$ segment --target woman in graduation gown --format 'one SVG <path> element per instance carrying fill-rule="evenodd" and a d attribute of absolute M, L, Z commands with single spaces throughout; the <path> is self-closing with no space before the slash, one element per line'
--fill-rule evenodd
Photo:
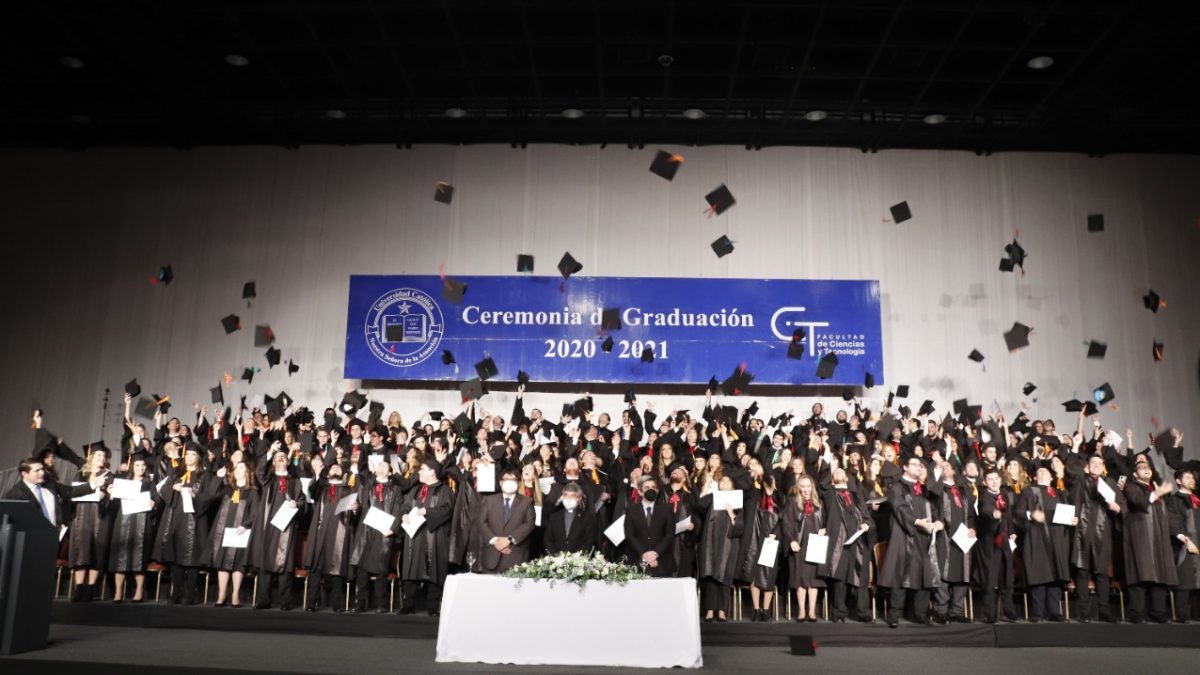
<path fill-rule="evenodd" d="M 463 463 L 466 468 L 460 470 L 457 466 L 447 470 L 447 477 L 452 476 L 457 485 L 448 544 L 450 563 L 469 572 L 476 570 L 480 559 L 480 546 L 476 530 L 482 498 L 477 489 L 476 469 L 486 460 L 472 458 L 470 454 L 464 454 Z"/>
<path fill-rule="evenodd" d="M 240 606 L 242 584 L 245 574 L 251 563 L 250 546 L 238 548 L 223 546 L 225 530 L 230 527 L 241 534 L 248 530 L 252 531 L 260 500 L 256 484 L 247 463 L 239 458 L 230 471 L 226 471 L 224 479 L 217 484 L 217 498 L 219 502 L 208 542 L 208 565 L 217 571 L 218 589 L 216 607 L 231 606 L 235 608 Z M 231 577 L 233 582 L 232 595 L 228 593 Z"/>
<path fill-rule="evenodd" d="M 270 445 L 270 462 L 261 461 L 256 471 L 259 488 L 259 502 L 256 506 L 255 529 L 251 538 L 251 559 L 259 574 L 254 609 L 265 609 L 271 606 L 274 592 L 283 611 L 292 609 L 292 583 L 297 566 L 297 548 L 299 544 L 299 515 L 308 508 L 302 482 L 290 472 L 288 455 L 281 442 L 277 440 Z M 272 521 L 284 506 L 298 510 L 283 530 L 273 526 Z"/>
<path fill-rule="evenodd" d="M 172 589 L 171 604 L 190 604 L 194 603 L 199 568 L 209 563 L 204 557 L 207 547 L 211 506 L 217 493 L 217 477 L 201 468 L 202 448 L 190 442 L 185 447 L 179 466 L 168 469 L 166 481 L 158 491 L 163 506 L 152 554 L 153 559 L 171 568 Z M 191 513 L 187 512 L 185 494 L 189 496 L 192 504 Z"/>
<path fill-rule="evenodd" d="M 68 564 L 74 571 L 76 587 L 74 601 L 90 601 L 97 595 L 95 585 L 108 562 L 111 533 L 118 506 L 104 488 L 111 484 L 113 477 L 109 468 L 109 457 L 107 448 L 95 448 L 89 453 L 80 473 L 80 478 L 89 484 L 100 497 L 98 501 L 74 501 L 70 529 Z"/>
<path fill-rule="evenodd" d="M 784 541 L 791 553 L 789 560 L 789 584 L 796 594 L 798 608 L 796 622 L 816 622 L 816 603 L 818 590 L 826 585 L 822 578 L 827 572 L 826 565 L 807 562 L 806 557 L 810 534 L 825 535 L 825 511 L 811 475 L 804 475 L 796 484 L 781 517 L 781 525 Z"/>
<path fill-rule="evenodd" d="M 773 621 L 770 609 L 779 573 L 779 554 L 778 547 L 771 566 L 760 565 L 759 560 L 764 544 L 769 540 L 779 541 L 780 535 L 780 515 L 785 505 L 776 500 L 775 480 L 773 474 L 767 474 L 761 478 L 761 491 L 753 510 L 753 522 L 748 522 L 746 531 L 743 537 L 743 547 L 747 553 L 741 560 L 742 571 L 740 575 L 750 583 L 753 612 L 752 621 Z"/>
<path fill-rule="evenodd" d="M 1175 622 L 1188 623 L 1191 617 L 1192 599 L 1200 587 L 1200 497 L 1196 493 L 1196 476 L 1192 470 L 1180 470 L 1174 475 L 1179 491 L 1168 498 L 1167 507 L 1169 516 L 1172 547 L 1176 563 L 1178 582 L 1174 592 L 1175 604 Z"/>
<path fill-rule="evenodd" d="M 425 594 L 425 607 L 432 617 L 440 613 L 442 587 L 449 570 L 449 534 L 454 495 L 442 480 L 445 468 L 435 459 L 426 459 L 419 473 L 420 485 L 411 490 L 406 501 L 402 521 L 407 522 L 409 511 L 416 510 L 426 520 L 412 537 L 405 535 L 400 577 L 403 583 L 403 611 L 414 612 L 419 594 Z"/>
<path fill-rule="evenodd" d="M 1144 623 L 1147 618 L 1156 623 L 1167 622 L 1167 588 L 1176 585 L 1178 579 L 1170 539 L 1168 517 L 1164 497 L 1171 493 L 1172 486 L 1152 483 L 1153 469 L 1148 461 L 1142 460 L 1145 455 L 1140 455 L 1134 470 L 1133 480 L 1128 480 L 1124 488 L 1127 506 L 1124 522 L 1124 552 L 1126 585 L 1129 595 L 1129 620 L 1133 623 Z M 1147 592 L 1150 597 L 1150 606 L 1147 614 L 1146 599 Z"/>
<path fill-rule="evenodd" d="M 836 466 L 831 473 L 832 487 L 824 496 L 822 503 L 826 513 L 825 526 L 829 540 L 830 553 L 826 581 L 831 599 L 831 621 L 842 622 L 850 614 L 846 606 L 847 586 L 855 595 L 855 607 L 852 619 L 871 623 L 868 592 L 870 549 L 867 545 L 872 523 L 868 509 L 862 499 L 860 492 L 852 487 L 846 470 Z M 847 547 L 846 541 L 860 532 L 858 538 Z"/>
<path fill-rule="evenodd" d="M 325 594 L 334 613 L 343 611 L 345 600 L 345 585 L 350 576 L 351 548 L 354 540 L 357 512 L 352 508 L 339 514 L 336 511 L 341 500 L 358 492 L 345 484 L 341 465 L 326 466 L 318 456 L 311 461 L 316 477 L 310 486 L 309 495 L 313 502 L 313 515 L 311 519 L 303 565 L 308 572 L 308 592 L 305 604 L 309 612 L 317 611 L 326 576 L 331 578 L 329 592 Z"/>
<path fill-rule="evenodd" d="M 361 474 L 358 483 L 358 500 L 353 508 L 358 517 L 349 562 L 354 569 L 356 585 L 356 600 L 353 612 L 360 613 L 366 611 L 368 604 L 368 589 L 371 588 L 371 597 L 378 613 L 388 612 L 386 596 L 392 551 L 400 531 L 400 520 L 407 498 L 402 488 L 393 482 L 390 463 L 380 462 L 375 465 L 373 474 Z M 391 530 L 383 532 L 365 523 L 366 516 L 373 507 L 393 516 L 395 520 Z M 371 575 L 375 577 L 373 588 L 370 582 Z"/>
<path fill-rule="evenodd" d="M 704 523 L 697 552 L 697 574 L 702 588 L 701 611 L 705 613 L 705 621 L 713 621 L 715 611 L 717 621 L 726 622 L 734 576 L 740 562 L 737 557 L 740 547 L 740 540 L 745 529 L 745 521 L 741 509 L 736 510 L 727 506 L 724 511 L 713 508 L 713 493 L 709 492 L 698 500 L 697 512 L 702 515 Z M 734 490 L 733 482 L 727 475 L 719 479 L 717 489 L 724 491 Z"/>
<path fill-rule="evenodd" d="M 523 466 L 521 471 L 518 491 L 532 500 L 535 508 L 535 514 L 537 518 L 535 528 L 528 540 L 529 559 L 534 559 L 543 555 L 544 551 L 543 539 L 544 535 L 544 525 L 545 519 L 548 514 L 544 508 L 543 495 L 535 466 L 531 463 Z"/>
<path fill-rule="evenodd" d="M 695 500 L 689 484 L 688 470 L 684 464 L 677 463 L 667 467 L 668 481 L 664 495 L 664 503 L 671 508 L 673 520 L 677 523 L 689 518 L 687 529 L 673 537 L 670 553 L 674 565 L 673 576 L 683 578 L 693 577 L 695 573 L 696 559 L 696 548 L 700 531 L 700 524 L 695 513 Z"/>
<path fill-rule="evenodd" d="M 154 539 L 155 511 L 161 503 L 148 472 L 149 465 L 145 456 L 139 453 L 130 458 L 126 479 L 141 482 L 141 494 L 153 503 L 155 508 L 137 513 L 125 513 L 125 500 L 114 500 L 117 512 L 112 531 L 108 569 L 114 573 L 114 586 L 113 603 L 120 603 L 124 601 L 127 575 L 133 575 L 135 586 L 132 602 L 141 603 L 144 598 L 145 571 L 150 561 L 150 554 Z"/>
<path fill-rule="evenodd" d="M 1017 500 L 1015 512 L 1016 521 L 1024 533 L 1019 553 L 1022 557 L 1025 579 L 1030 595 L 1030 622 L 1036 622 L 1046 618 L 1055 621 L 1063 621 L 1063 613 L 1060 605 L 1063 587 L 1070 578 L 1069 559 L 1071 533 L 1068 525 L 1053 524 L 1052 520 L 1058 504 L 1071 504 L 1068 495 L 1052 486 L 1053 477 L 1049 468 L 1041 467 L 1035 471 L 1035 483 L 1026 487 Z"/>

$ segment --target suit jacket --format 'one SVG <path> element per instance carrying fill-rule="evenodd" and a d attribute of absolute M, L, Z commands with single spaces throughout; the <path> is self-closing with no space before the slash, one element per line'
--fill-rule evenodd
<path fill-rule="evenodd" d="M 55 521 L 54 525 L 56 529 L 64 522 L 64 509 L 67 502 L 75 497 L 90 494 L 94 490 L 88 483 L 78 486 L 64 486 L 65 497 L 57 490 L 42 484 L 42 497 L 47 500 L 53 499 L 55 504 Z M 24 480 L 18 480 L 5 495 L 5 499 L 26 501 L 34 505 L 41 512 L 41 507 L 34 492 L 27 486 Z"/>
<path fill-rule="evenodd" d="M 499 493 L 486 496 L 483 501 L 479 525 L 482 569 L 488 572 L 501 573 L 516 565 L 526 562 L 529 557 L 528 540 L 535 526 L 535 517 L 532 499 L 518 493 L 513 495 L 508 520 L 504 518 L 503 495 Z M 494 537 L 512 537 L 511 553 L 504 554 L 488 543 Z"/>
<path fill-rule="evenodd" d="M 673 542 L 675 522 L 670 506 L 660 501 L 654 505 L 652 517 L 647 521 L 643 502 L 633 506 L 626 511 L 624 526 L 626 538 L 624 546 L 629 555 L 630 564 L 639 565 L 643 554 L 652 550 L 658 554 L 658 567 L 647 567 L 646 572 L 649 576 L 668 577 L 673 574 L 673 557 L 669 554 Z"/>
<path fill-rule="evenodd" d="M 550 513 L 548 518 L 544 517 L 545 533 L 544 545 L 548 554 L 554 554 L 562 552 L 586 552 L 594 549 L 597 537 L 596 528 L 596 518 L 592 509 L 586 502 L 575 509 L 575 514 L 570 531 L 566 531 L 566 509 L 560 504 Z"/>

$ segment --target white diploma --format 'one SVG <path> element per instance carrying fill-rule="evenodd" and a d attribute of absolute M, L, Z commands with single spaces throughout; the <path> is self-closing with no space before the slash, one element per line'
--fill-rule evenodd
<path fill-rule="evenodd" d="M 426 520 L 423 516 L 419 514 L 415 507 L 408 515 L 408 522 L 400 525 L 410 539 L 414 537 Z"/>
<path fill-rule="evenodd" d="M 363 521 L 365 525 L 385 534 L 393 530 L 393 526 L 395 522 L 395 517 L 389 513 L 376 507 L 372 506 L 367 513 Z"/>
<path fill-rule="evenodd" d="M 476 470 L 477 486 L 478 493 L 488 493 L 496 491 L 495 472 L 495 464 L 480 464 Z"/>
<path fill-rule="evenodd" d="M 555 480 L 551 477 L 544 477 L 539 479 L 540 487 L 543 495 L 548 495 L 553 487 Z"/>
<path fill-rule="evenodd" d="M 356 492 L 348 495 L 340 499 L 335 509 L 335 516 L 351 509 L 353 505 L 357 503 L 358 495 Z"/>
<path fill-rule="evenodd" d="M 978 539 L 969 535 L 967 526 L 963 523 L 960 524 L 952 536 L 953 541 L 964 553 L 970 550 Z"/>
<path fill-rule="evenodd" d="M 272 526 L 281 531 L 285 530 L 289 525 L 298 511 L 297 507 L 290 506 L 285 502 L 275 514 L 271 521 Z"/>
<path fill-rule="evenodd" d="M 142 483 L 139 481 L 124 479 L 114 479 L 112 486 L 111 497 L 115 499 L 129 499 L 138 497 L 142 490 Z"/>
<path fill-rule="evenodd" d="M 1097 482 L 1096 486 L 1098 492 L 1107 503 L 1114 503 L 1116 500 L 1116 492 L 1109 486 L 1105 480 L 1102 479 Z"/>
<path fill-rule="evenodd" d="M 1015 539 L 1009 539 L 1009 543 L 1010 551 L 1016 552 L 1015 551 L 1017 548 L 1017 543 Z"/>
<path fill-rule="evenodd" d="M 194 514 L 195 510 L 192 492 L 190 488 L 186 487 L 182 487 L 179 494 L 182 501 L 183 513 L 188 514 Z"/>
<path fill-rule="evenodd" d="M 384 453 L 372 453 L 368 455 L 368 470 L 373 474 L 376 466 L 384 462 Z"/>
<path fill-rule="evenodd" d="M 620 546 L 625 539 L 624 525 L 625 517 L 623 514 L 619 519 L 615 521 L 604 531 L 604 535 L 612 542 L 614 546 Z"/>
<path fill-rule="evenodd" d="M 89 494 L 72 498 L 72 501 L 77 503 L 90 502 L 99 502 L 101 498 L 101 492 L 98 490 L 93 490 L 93 492 Z M 72 485 L 76 487 L 87 484 L 83 482 L 73 482 Z"/>
<path fill-rule="evenodd" d="M 1053 524 L 1072 526 L 1073 524 L 1073 519 L 1075 516 L 1075 508 L 1073 505 L 1060 503 L 1056 504 L 1052 520 Z"/>
<path fill-rule="evenodd" d="M 309 489 L 313 480 L 313 477 L 302 477 L 299 479 L 302 484 L 302 488 L 307 502 L 311 504 L 315 503 L 310 493 Z"/>
<path fill-rule="evenodd" d="M 827 560 L 827 552 L 829 540 L 828 536 L 811 533 L 808 536 L 807 545 L 805 551 L 805 562 L 817 564 L 825 564 Z"/>
<path fill-rule="evenodd" d="M 863 529 L 859 529 L 846 539 L 843 546 L 847 546 L 851 545 L 857 541 L 867 530 Z"/>
<path fill-rule="evenodd" d="M 534 505 L 535 517 L 535 527 L 542 527 L 542 506 Z"/>
<path fill-rule="evenodd" d="M 779 539 L 768 538 L 763 540 L 760 554 L 757 560 L 757 564 L 767 567 L 774 567 L 776 563 L 779 547 Z"/>
<path fill-rule="evenodd" d="M 677 535 L 687 531 L 689 526 L 692 522 L 690 516 L 686 516 L 685 518 L 677 522 L 675 526 L 675 534 Z"/>
<path fill-rule="evenodd" d="M 717 510 L 724 511 L 727 506 L 731 506 L 734 510 L 743 508 L 743 494 L 742 490 L 736 490 L 724 491 L 718 490 L 713 493 L 713 508 Z"/>
<path fill-rule="evenodd" d="M 236 528 L 224 528 L 222 543 L 222 547 L 235 548 L 247 548 L 248 546 L 251 533 L 251 529 L 245 529 L 243 533 L 239 535 Z"/>
<path fill-rule="evenodd" d="M 158 482 L 155 487 L 155 490 L 160 492 L 165 485 L 169 479 L 169 477 L 167 477 Z"/>
<path fill-rule="evenodd" d="M 128 498 L 123 498 L 120 500 L 122 515 L 132 515 L 147 512 L 153 510 L 153 502 L 148 493 L 143 493 L 137 496 Z"/>

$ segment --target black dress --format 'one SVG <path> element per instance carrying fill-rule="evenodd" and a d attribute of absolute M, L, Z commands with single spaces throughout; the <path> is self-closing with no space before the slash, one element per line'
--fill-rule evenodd
<path fill-rule="evenodd" d="M 68 563 L 71 568 L 81 568 L 104 569 L 109 560 L 109 550 L 112 528 L 119 506 L 104 492 L 101 486 L 101 499 L 97 502 L 71 502 L 74 512 L 71 520 Z M 111 484 L 113 478 L 109 475 L 105 478 L 104 485 Z"/>
<path fill-rule="evenodd" d="M 781 508 L 773 499 L 763 496 L 753 510 L 755 520 L 743 536 L 750 539 L 749 544 L 743 547 L 747 553 L 741 562 L 742 571 L 738 578 L 746 580 L 755 587 L 763 590 L 774 591 L 778 579 L 779 563 L 783 549 L 779 550 L 772 565 L 768 567 L 758 563 L 764 540 L 773 535 L 779 540 Z"/>
<path fill-rule="evenodd" d="M 152 553 L 152 559 L 165 564 L 175 564 L 187 567 L 201 567 L 209 562 L 204 558 L 209 530 L 210 508 L 215 498 L 218 478 L 201 470 L 193 472 L 176 469 L 168 477 L 158 493 L 164 505 L 158 528 Z M 184 498 L 172 488 L 176 483 L 194 488 L 196 492 L 193 498 L 193 513 L 185 513 Z"/>
<path fill-rule="evenodd" d="M 782 546 L 787 546 L 786 551 L 789 556 L 789 584 L 792 589 L 803 588 L 820 588 L 826 586 L 823 579 L 828 573 L 827 565 L 807 562 L 806 557 L 809 535 L 818 533 L 825 525 L 825 511 L 812 502 L 806 502 L 806 506 L 802 506 L 794 499 L 789 499 L 781 517 L 781 525 L 783 536 Z M 797 552 L 792 552 L 791 545 L 794 541 L 801 549 Z"/>
<path fill-rule="evenodd" d="M 699 579 L 711 579 L 724 586 L 732 586 L 736 570 L 740 566 L 737 556 L 745 527 L 744 518 L 740 510 L 736 511 L 732 522 L 725 511 L 712 508 L 712 492 L 698 500 L 697 510 L 703 514 L 703 526 L 697 556 L 697 575 Z"/>
<path fill-rule="evenodd" d="M 259 502 L 258 491 L 250 488 L 235 488 L 222 481 L 218 488 L 220 503 L 211 529 L 206 557 L 210 566 L 221 571 L 246 571 L 251 564 L 251 549 L 255 535 L 253 531 L 254 519 Z M 251 530 L 251 545 L 244 548 L 226 547 L 222 545 L 225 529 L 242 527 Z"/>
<path fill-rule="evenodd" d="M 142 493 L 154 500 L 155 508 L 140 513 L 126 514 L 122 510 L 123 500 L 114 500 L 117 513 L 113 523 L 108 565 L 108 571 L 123 573 L 143 573 L 150 561 L 153 543 L 156 517 L 162 503 L 151 480 L 147 479 L 142 481 Z"/>
<path fill-rule="evenodd" d="M 402 509 L 403 514 L 415 509 L 425 509 L 425 522 L 412 538 L 404 534 L 400 580 L 408 582 L 426 582 L 441 586 L 449 572 L 449 531 L 454 499 L 454 495 L 444 483 L 439 482 L 428 486 L 422 484 L 412 488 Z"/>

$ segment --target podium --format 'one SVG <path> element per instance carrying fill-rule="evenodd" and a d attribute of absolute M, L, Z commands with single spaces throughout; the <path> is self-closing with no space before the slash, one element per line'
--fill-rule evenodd
<path fill-rule="evenodd" d="M 56 532 L 37 507 L 27 501 L 13 500 L 0 500 L 0 655 L 9 655 L 47 648 L 54 589 L 55 559 L 58 545 Z"/>

